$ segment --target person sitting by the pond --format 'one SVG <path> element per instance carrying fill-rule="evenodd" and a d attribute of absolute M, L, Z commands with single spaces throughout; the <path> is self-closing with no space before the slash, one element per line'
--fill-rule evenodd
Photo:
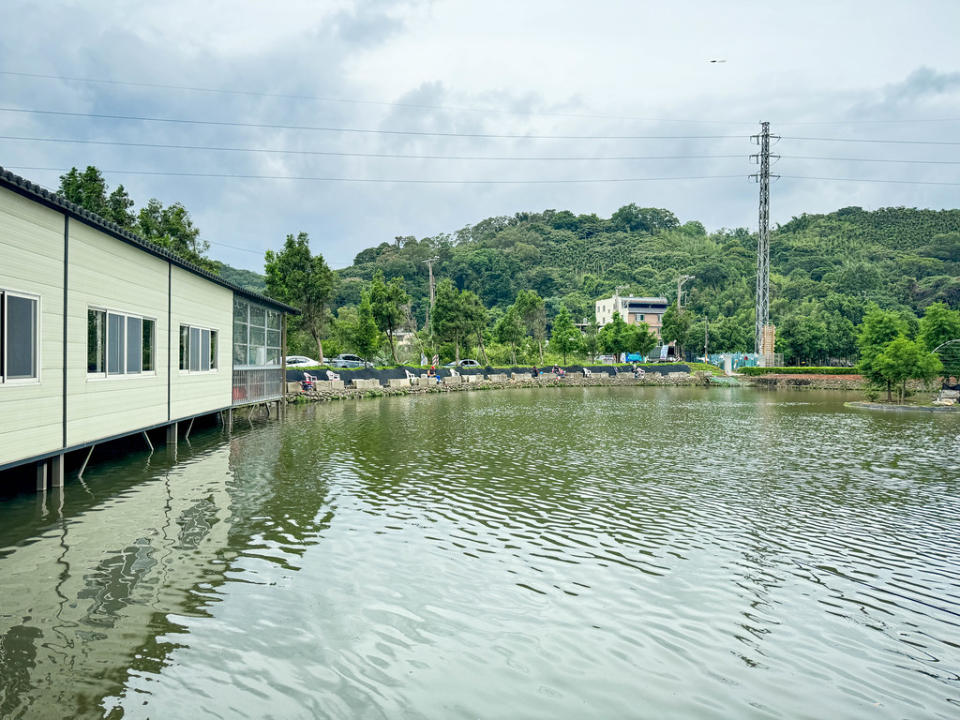
<path fill-rule="evenodd" d="M 562 378 L 565 374 L 565 371 L 559 366 L 555 364 L 552 369 L 552 371 L 558 378 Z"/>
<path fill-rule="evenodd" d="M 531 375 L 534 379 L 535 378 L 539 377 L 539 370 L 537 366 L 533 366 L 531 371 Z"/>
<path fill-rule="evenodd" d="M 439 383 L 441 381 L 437 375 L 436 365 L 431 365 L 427 372 L 427 377 L 434 379 Z"/>
<path fill-rule="evenodd" d="M 645 370 L 635 363 L 634 363 L 632 367 L 632 371 L 634 375 L 635 379 L 642 379 L 645 375 Z"/>

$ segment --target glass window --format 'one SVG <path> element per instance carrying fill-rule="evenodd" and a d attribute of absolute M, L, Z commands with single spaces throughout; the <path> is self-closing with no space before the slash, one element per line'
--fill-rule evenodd
<path fill-rule="evenodd" d="M 189 337 L 189 369 L 192 371 L 200 371 L 200 328 L 191 327 Z"/>
<path fill-rule="evenodd" d="M 238 320 L 235 317 L 233 328 L 234 344 L 247 344 L 248 340 L 247 330 L 248 326 L 246 322 Z"/>
<path fill-rule="evenodd" d="M 142 368 L 144 372 L 151 371 L 155 371 L 154 361 L 155 325 L 155 320 L 143 319 Z"/>
<path fill-rule="evenodd" d="M 252 326 L 250 328 L 250 335 L 249 344 L 253 346 L 266 346 L 266 333 L 265 329 Z"/>
<path fill-rule="evenodd" d="M 217 369 L 218 365 L 217 357 L 218 347 L 218 335 L 217 331 L 211 331 L 210 334 L 209 363 L 209 369 Z"/>
<path fill-rule="evenodd" d="M 236 365 L 243 365 L 247 363 L 247 352 L 248 346 L 245 344 L 235 344 L 233 347 L 233 363 Z"/>
<path fill-rule="evenodd" d="M 5 305 L 2 331 L 3 339 L 2 345 L 4 356 L 4 373 L 7 379 L 37 378 L 37 338 L 38 300 L 9 294 L 4 295 Z"/>
<path fill-rule="evenodd" d="M 205 329 L 201 330 L 200 357 L 200 370 L 205 371 L 210 371 L 210 331 Z"/>
<path fill-rule="evenodd" d="M 107 372 L 110 374 L 122 374 L 124 370 L 124 332 L 125 328 L 124 317 L 120 315 L 112 313 L 108 313 L 107 334 Z"/>
<path fill-rule="evenodd" d="M 267 330 L 266 343 L 268 347 L 279 348 L 281 344 L 281 332 L 278 330 Z"/>
<path fill-rule="evenodd" d="M 136 374 L 141 372 L 142 349 L 142 319 L 138 317 L 127 317 L 126 338 L 126 373 L 131 374 Z"/>
<path fill-rule="evenodd" d="M 267 317 L 267 328 L 279 331 L 281 328 L 281 317 L 279 313 L 270 311 L 267 311 L 266 315 Z"/>
<path fill-rule="evenodd" d="M 264 327 L 266 319 L 266 309 L 262 306 L 250 304 L 250 325 Z"/>
<path fill-rule="evenodd" d="M 88 373 L 97 373 L 102 374 L 106 372 L 106 311 L 89 309 L 88 314 L 88 337 L 87 341 Z"/>
<path fill-rule="evenodd" d="M 180 329 L 180 351 L 179 370 L 189 370 L 189 327 L 181 324 Z"/>

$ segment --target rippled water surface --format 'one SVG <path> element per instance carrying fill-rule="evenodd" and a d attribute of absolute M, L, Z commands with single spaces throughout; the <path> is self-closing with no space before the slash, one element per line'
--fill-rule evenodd
<path fill-rule="evenodd" d="M 960 706 L 960 418 L 845 410 L 840 395 L 666 388 L 572 388 L 559 390 L 466 393 L 315 406 L 291 412 L 286 422 L 240 426 L 229 438 L 212 429 L 181 445 L 179 463 L 140 453 L 87 471 L 84 485 L 71 478 L 63 496 L 21 497 L 0 503 L 0 718 L 957 718 Z"/>

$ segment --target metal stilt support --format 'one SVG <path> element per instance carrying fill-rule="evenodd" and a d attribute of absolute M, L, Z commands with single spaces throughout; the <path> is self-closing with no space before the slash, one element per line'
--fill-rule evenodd
<path fill-rule="evenodd" d="M 191 418 L 191 419 L 185 434 L 185 439 L 188 439 L 190 434 L 191 433 L 195 418 Z"/>
<path fill-rule="evenodd" d="M 154 451 L 154 447 L 146 431 L 145 430 L 142 434 L 151 452 L 153 452 Z"/>
<path fill-rule="evenodd" d="M 65 454 L 54 455 L 50 460 L 50 477 L 51 487 L 56 488 L 63 488 L 65 479 Z"/>
<path fill-rule="evenodd" d="M 47 488 L 48 473 L 47 468 L 47 460 L 41 460 L 36 463 L 36 490 L 39 492 L 45 492 Z"/>
<path fill-rule="evenodd" d="M 78 474 L 78 478 L 82 480 L 83 474 L 89 462 L 96 445 L 95 444 L 90 446 L 88 453 Z"/>
<path fill-rule="evenodd" d="M 231 407 L 225 411 L 225 417 L 224 424 L 225 428 L 228 433 L 232 432 L 233 428 L 233 411 Z"/>

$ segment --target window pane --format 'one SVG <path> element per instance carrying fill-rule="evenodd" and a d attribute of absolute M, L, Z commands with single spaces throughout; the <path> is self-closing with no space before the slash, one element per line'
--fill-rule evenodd
<path fill-rule="evenodd" d="M 132 374 L 141 373 L 142 335 L 142 319 L 135 317 L 127 317 L 126 372 Z"/>
<path fill-rule="evenodd" d="M 280 314 L 272 311 L 267 311 L 267 328 L 279 331 L 281 327 Z"/>
<path fill-rule="evenodd" d="M 6 298 L 6 311 L 7 319 L 4 345 L 7 357 L 7 379 L 36 377 L 37 345 L 37 300 L 12 296 L 8 294 Z"/>
<path fill-rule="evenodd" d="M 179 366 L 180 370 L 187 370 L 189 367 L 189 327 L 181 324 L 180 329 L 180 355 Z"/>
<path fill-rule="evenodd" d="M 280 365 L 280 348 L 268 348 L 266 351 L 266 363 L 269 365 Z"/>
<path fill-rule="evenodd" d="M 215 331 L 211 331 L 210 348 L 210 361 L 209 363 L 210 369 L 217 369 L 218 365 L 218 360 L 217 356 L 218 350 L 218 333 Z"/>
<path fill-rule="evenodd" d="M 200 371 L 200 329 L 191 327 L 190 329 L 189 368 L 192 371 Z"/>
<path fill-rule="evenodd" d="M 200 369 L 207 372 L 210 368 L 210 331 L 205 329 L 201 333 L 201 346 Z"/>
<path fill-rule="evenodd" d="M 239 344 L 247 344 L 248 340 L 247 330 L 248 328 L 247 323 L 235 320 L 233 325 L 234 343 Z"/>
<path fill-rule="evenodd" d="M 249 344 L 253 346 L 265 346 L 265 329 L 251 326 L 250 331 L 250 337 Z"/>
<path fill-rule="evenodd" d="M 155 326 L 155 321 L 144 319 L 143 324 L 142 361 L 142 367 L 143 371 L 154 371 L 154 348 Z"/>
<path fill-rule="evenodd" d="M 265 347 L 248 346 L 248 351 L 247 364 L 257 366 L 263 366 L 265 363 Z"/>
<path fill-rule="evenodd" d="M 106 373 L 106 312 L 98 310 L 88 310 L 88 336 L 87 343 L 88 373 Z"/>
<path fill-rule="evenodd" d="M 268 347 L 279 348 L 281 343 L 281 334 L 279 330 L 267 330 L 267 340 L 266 344 Z"/>
<path fill-rule="evenodd" d="M 124 370 L 124 331 L 125 327 L 124 318 L 119 315 L 108 313 L 108 336 L 107 359 L 107 371 L 111 374 L 121 374 Z"/>
<path fill-rule="evenodd" d="M 244 344 L 237 345 L 235 344 L 233 348 L 233 363 L 236 365 L 243 365 L 247 364 L 247 350 L 248 346 Z"/>
<path fill-rule="evenodd" d="M 250 309 L 250 324 L 253 326 L 265 326 L 265 316 L 266 312 L 264 307 L 251 304 Z"/>

